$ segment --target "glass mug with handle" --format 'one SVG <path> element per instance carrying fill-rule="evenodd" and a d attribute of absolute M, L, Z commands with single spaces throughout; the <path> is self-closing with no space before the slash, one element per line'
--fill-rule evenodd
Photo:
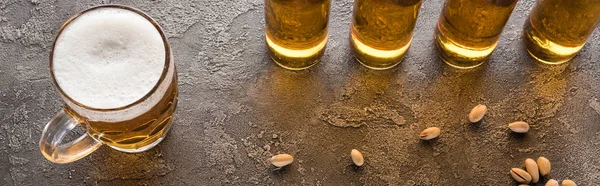
<path fill-rule="evenodd" d="M 171 126 L 178 98 L 177 75 L 169 43 L 158 23 L 141 11 L 133 8 L 119 5 L 104 5 L 91 8 L 77 14 L 65 22 L 57 34 L 50 56 L 50 69 L 54 84 L 65 104 L 64 109 L 58 112 L 44 128 L 39 144 L 42 154 L 50 161 L 56 163 L 67 163 L 75 161 L 86 156 L 104 144 L 120 151 L 133 153 L 147 150 L 155 146 L 164 139 Z M 71 142 L 63 142 L 64 137 L 80 124 L 85 128 L 87 133 Z"/>

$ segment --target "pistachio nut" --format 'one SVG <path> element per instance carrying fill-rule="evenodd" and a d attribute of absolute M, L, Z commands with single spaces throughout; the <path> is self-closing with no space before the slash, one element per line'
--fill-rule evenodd
<path fill-rule="evenodd" d="M 438 137 L 440 134 L 440 128 L 436 127 L 431 127 L 427 128 L 420 133 L 419 138 L 425 140 L 429 140 Z"/>
<path fill-rule="evenodd" d="M 473 123 L 479 122 L 484 116 L 486 114 L 487 110 L 487 106 L 480 104 L 476 106 L 471 110 L 471 111 L 468 116 L 469 121 Z"/>
<path fill-rule="evenodd" d="M 562 186 L 577 186 L 575 182 L 571 180 L 570 180 L 566 179 L 568 180 L 563 180 L 562 182 Z"/>
<path fill-rule="evenodd" d="M 531 176 L 532 178 L 532 183 L 537 183 L 539 179 L 539 170 L 537 164 L 533 159 L 529 158 L 528 157 L 525 161 L 525 167 L 527 171 Z"/>
<path fill-rule="evenodd" d="M 279 154 L 270 158 L 270 162 L 275 166 L 278 167 L 282 167 L 287 165 L 293 162 L 294 159 L 293 156 L 292 156 L 288 154 Z"/>
<path fill-rule="evenodd" d="M 518 182 L 527 184 L 531 182 L 531 176 L 527 172 L 522 169 L 518 168 L 512 168 L 510 171 L 511 176 Z"/>
<path fill-rule="evenodd" d="M 362 166 L 364 164 L 364 160 L 363 156 L 361 152 L 355 149 L 352 149 L 350 154 L 351 158 L 355 165 L 360 166 Z"/>
<path fill-rule="evenodd" d="M 537 163 L 540 174 L 545 177 L 549 175 L 551 171 L 551 166 L 550 162 L 547 158 L 543 157 L 539 157 L 537 160 Z"/>
<path fill-rule="evenodd" d="M 528 126 L 530 125 L 525 122 L 521 121 L 517 121 L 517 122 L 510 123 L 508 126 L 513 132 L 520 133 L 524 133 L 528 132 L 528 131 L 530 127 Z"/>
<path fill-rule="evenodd" d="M 558 181 L 554 180 L 555 179 L 551 179 L 547 181 L 545 185 L 546 186 L 559 186 L 559 185 Z"/>

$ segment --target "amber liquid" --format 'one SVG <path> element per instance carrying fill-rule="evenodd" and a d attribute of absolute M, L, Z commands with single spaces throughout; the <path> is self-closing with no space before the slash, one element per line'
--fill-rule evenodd
<path fill-rule="evenodd" d="M 115 149 L 126 152 L 138 152 L 146 150 L 154 146 L 162 140 L 170 128 L 172 123 L 172 119 L 176 108 L 178 96 L 177 79 L 175 76 L 169 88 L 166 91 L 161 100 L 148 111 L 130 120 L 118 122 L 104 122 L 87 120 L 77 114 L 66 107 L 66 111 L 75 118 L 80 118 L 80 121 L 84 121 L 90 135 Z"/>
<path fill-rule="evenodd" d="M 285 68 L 295 70 L 301 70 L 312 66 L 318 62 L 324 51 L 327 40 L 327 29 L 330 4 L 330 0 L 265 0 L 266 40 L 270 55 L 276 63 Z"/>
<path fill-rule="evenodd" d="M 542 62 L 550 64 L 558 64 L 566 62 L 573 58 L 581 49 L 600 21 L 600 0 L 546 0 L 537 2 L 530 14 L 529 19 L 525 22 L 524 31 L 524 42 L 528 51 L 533 57 Z"/>
<path fill-rule="evenodd" d="M 373 69 L 387 69 L 395 66 L 401 62 L 405 55 L 409 47 L 412 40 L 412 35 L 421 4 L 421 0 L 354 0 L 354 13 L 351 28 L 351 34 L 350 38 L 354 55 L 361 64 Z"/>
<path fill-rule="evenodd" d="M 518 0 L 446 0 L 442 13 L 439 19 L 435 36 L 436 45 L 443 61 L 452 66 L 458 68 L 473 68 L 482 64 L 491 54 L 495 48 L 500 37 L 502 31 L 512 12 Z"/>

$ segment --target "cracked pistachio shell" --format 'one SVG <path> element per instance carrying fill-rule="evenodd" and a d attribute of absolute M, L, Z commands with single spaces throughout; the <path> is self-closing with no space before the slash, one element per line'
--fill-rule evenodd
<path fill-rule="evenodd" d="M 554 180 L 555 179 L 551 179 L 547 181 L 545 185 L 546 186 L 559 186 L 559 185 L 558 181 Z"/>
<path fill-rule="evenodd" d="M 488 109 L 487 110 L 487 106 L 479 104 L 480 105 L 475 106 L 471 111 L 468 116 L 469 121 L 473 123 L 479 122 L 484 116 L 486 113 Z"/>
<path fill-rule="evenodd" d="M 537 164 L 533 159 L 529 158 L 528 157 L 525 161 L 525 167 L 527 171 L 531 176 L 532 178 L 532 183 L 537 183 L 539 179 L 539 170 Z"/>
<path fill-rule="evenodd" d="M 571 180 L 563 180 L 562 182 L 562 186 L 577 186 L 575 182 Z"/>
<path fill-rule="evenodd" d="M 270 158 L 270 162 L 275 166 L 278 167 L 282 167 L 288 165 L 293 162 L 294 159 L 293 156 L 292 156 L 288 154 L 278 154 L 280 155 L 276 155 Z"/>
<path fill-rule="evenodd" d="M 351 158 L 355 165 L 360 166 L 362 166 L 364 164 L 364 160 L 363 156 L 361 152 L 355 149 L 352 149 L 351 152 Z"/>
<path fill-rule="evenodd" d="M 545 177 L 549 175 L 551 171 L 551 166 L 550 162 L 547 158 L 543 157 L 539 157 L 537 160 L 537 163 L 540 174 Z"/>
<path fill-rule="evenodd" d="M 517 121 L 517 122 L 510 123 L 508 126 L 513 132 L 520 133 L 524 133 L 528 132 L 528 131 L 530 127 L 528 126 L 530 125 L 525 122 L 521 121 Z"/>
<path fill-rule="evenodd" d="M 518 182 L 527 184 L 531 182 L 531 176 L 525 170 L 518 168 L 512 168 L 510 171 L 511 176 Z"/>
<path fill-rule="evenodd" d="M 425 140 L 429 140 L 438 137 L 440 134 L 440 128 L 436 127 L 431 127 L 427 128 L 420 133 L 419 138 Z"/>

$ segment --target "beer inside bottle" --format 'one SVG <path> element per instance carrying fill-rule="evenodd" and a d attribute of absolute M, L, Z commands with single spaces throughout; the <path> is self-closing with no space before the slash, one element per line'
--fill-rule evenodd
<path fill-rule="evenodd" d="M 513 10 L 518 0 L 446 0 L 438 22 L 435 34 L 435 42 L 442 60 L 453 67 L 465 69 L 477 67 L 483 63 L 491 54 L 495 48 L 500 37 L 501 33 Z"/>
<path fill-rule="evenodd" d="M 299 70 L 308 68 L 318 63 L 319 59 L 323 54 L 327 40 L 327 29 L 330 4 L 330 0 L 304 0 L 300 1 L 280 0 L 265 0 L 265 18 L 266 24 L 265 28 L 266 34 L 266 40 L 270 56 L 276 63 L 285 68 L 293 70 Z"/>
<path fill-rule="evenodd" d="M 529 17 L 525 23 L 524 30 L 524 42 L 528 52 L 533 57 L 541 62 L 549 64 L 558 64 L 566 62 L 573 58 L 581 49 L 600 21 L 600 1 L 596 0 L 547 0 L 543 1 L 538 1 L 532 10 Z"/>
<path fill-rule="evenodd" d="M 350 40 L 356 59 L 363 65 L 372 69 L 386 69 L 391 68 L 399 64 L 404 57 L 409 47 L 412 40 L 412 35 L 421 3 L 421 0 L 354 0 L 354 11 L 352 23 Z"/>

